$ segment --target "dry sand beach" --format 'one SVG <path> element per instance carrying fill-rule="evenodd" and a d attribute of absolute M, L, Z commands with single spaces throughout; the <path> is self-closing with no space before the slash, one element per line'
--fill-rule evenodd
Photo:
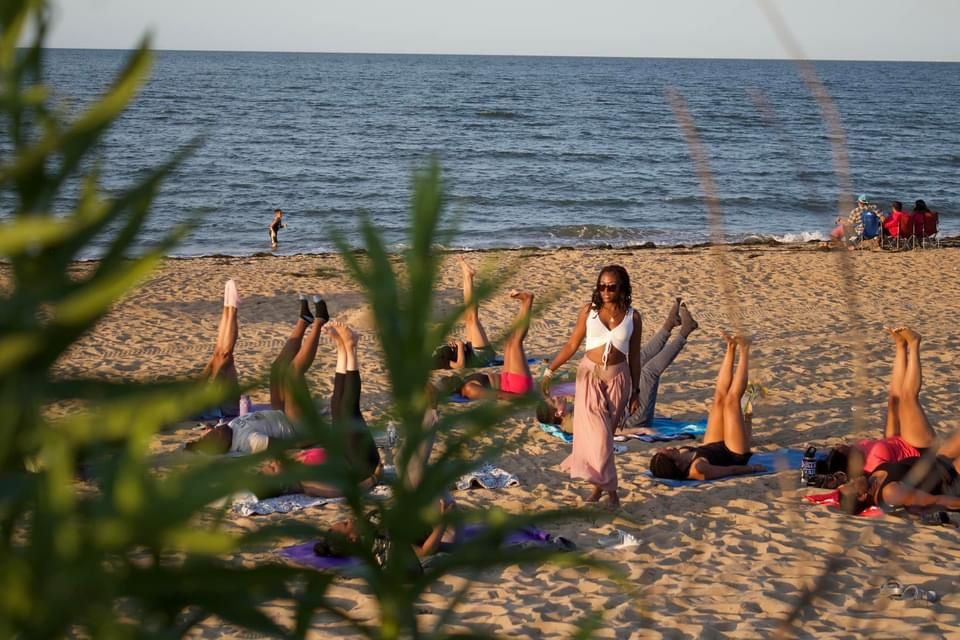
<path fill-rule="evenodd" d="M 618 564 L 636 589 L 630 595 L 604 576 L 551 566 L 511 567 L 483 573 L 460 610 L 459 623 L 510 637 L 559 637 L 571 633 L 575 620 L 592 609 L 604 611 L 604 626 L 596 637 L 769 637 L 834 557 L 834 571 L 819 584 L 791 629 L 801 637 L 960 637 L 960 531 L 924 526 L 887 516 L 881 519 L 854 518 L 802 503 L 797 470 L 759 477 L 738 477 L 695 488 L 667 488 L 642 475 L 655 445 L 631 441 L 617 459 L 624 507 L 616 515 L 590 506 L 584 521 L 570 519 L 551 528 L 592 556 Z M 481 318 L 492 336 L 506 331 L 516 311 L 505 290 L 515 286 L 533 290 L 542 306 L 526 341 L 529 356 L 552 357 L 570 333 L 579 305 L 587 301 L 599 268 L 608 263 L 624 264 L 633 278 L 634 306 L 643 313 L 645 337 L 659 326 L 673 297 L 682 295 L 701 325 L 661 382 L 658 412 L 686 420 L 704 418 L 723 347 L 716 333 L 722 328 L 742 328 L 755 336 L 751 379 L 765 384 L 772 394 L 757 407 L 754 425 L 755 451 L 829 444 L 882 431 L 891 348 L 883 324 L 911 324 L 923 335 L 924 404 L 939 433 L 960 427 L 957 314 L 960 309 L 960 249 L 843 255 L 806 247 L 736 247 L 724 252 L 726 268 L 710 249 L 510 251 L 471 254 L 469 260 L 501 281 L 504 289 L 482 305 Z M 362 333 L 363 410 L 374 421 L 389 404 L 389 387 L 363 297 L 336 255 L 168 260 L 154 278 L 121 302 L 94 332 L 75 345 L 56 369 L 63 374 L 146 380 L 199 373 L 213 346 L 225 279 L 235 278 L 241 292 L 240 335 L 236 357 L 242 380 L 264 375 L 296 316 L 298 292 L 325 294 L 332 315 L 356 326 Z M 496 463 L 519 477 L 522 486 L 500 491 L 474 490 L 455 494 L 459 504 L 476 509 L 535 510 L 582 505 L 586 483 L 572 483 L 556 468 L 570 447 L 538 431 L 530 417 L 505 422 L 501 435 L 518 440 Z M 280 517 L 332 523 L 345 509 L 334 504 L 284 516 L 230 517 L 229 526 L 248 531 Z M 887 577 L 936 590 L 943 598 L 936 604 L 890 601 L 878 594 Z M 337 581 L 331 595 L 354 616 L 372 619 L 376 612 L 355 579 Z M 317 398 L 331 390 L 333 347 L 325 342 L 308 377 Z M 445 260 L 439 287 L 440 306 L 460 301 L 460 271 L 452 254 Z M 428 593 L 420 613 L 431 620 L 460 581 L 451 577 Z M 619 551 L 602 550 L 596 541 L 616 526 L 641 540 L 638 547 Z M 157 437 L 155 451 L 170 451 L 196 432 L 190 426 Z M 342 622 L 320 615 L 315 624 L 316 638 L 347 634 Z M 202 637 L 235 636 L 242 631 L 209 619 L 202 625 Z M 273 549 L 255 549 L 235 559 L 242 564 L 280 561 Z M 280 602 L 270 610 L 282 620 L 290 611 Z M 736 297 L 728 300 L 723 284 L 725 271 Z M 253 394 L 254 402 L 269 401 L 264 387 Z M 4 268 L 0 285 L 10 283 Z"/>

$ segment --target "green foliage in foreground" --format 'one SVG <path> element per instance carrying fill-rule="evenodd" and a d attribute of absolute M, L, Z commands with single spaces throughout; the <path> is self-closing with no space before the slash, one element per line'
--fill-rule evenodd
<path fill-rule="evenodd" d="M 226 390 L 196 383 L 119 385 L 99 380 L 66 380 L 52 375 L 52 366 L 76 340 L 93 328 L 115 301 L 149 274 L 187 229 L 177 229 L 157 245 L 136 253 L 133 248 L 160 184 L 182 158 L 173 158 L 124 192 L 107 197 L 100 190 L 94 161 L 103 135 L 132 100 L 148 72 L 152 56 L 144 42 L 101 98 L 70 120 L 53 109 L 42 81 L 45 4 L 29 0 L 9 0 L 0 7 L 0 107 L 12 154 L 0 166 L 0 187 L 16 199 L 15 215 L 0 224 L 0 258 L 8 262 L 12 283 L 0 297 L 0 637 L 59 637 L 75 633 L 99 637 L 178 637 L 212 614 L 234 624 L 278 636 L 303 637 L 317 611 L 325 611 L 370 637 L 394 638 L 446 633 L 470 584 L 452 598 L 432 629 L 422 629 L 415 607 L 423 591 L 450 571 L 463 576 L 508 563 L 592 564 L 573 554 L 500 548 L 505 532 L 558 515 L 532 517 L 486 514 L 487 533 L 434 562 L 429 572 L 410 574 L 415 562 L 409 544 L 442 518 L 455 525 L 465 514 L 440 513 L 437 503 L 456 478 L 496 450 L 479 450 L 478 440 L 517 407 L 480 403 L 425 430 L 431 346 L 440 342 L 457 316 L 434 327 L 429 317 L 438 263 L 433 251 L 443 197 L 436 165 L 416 177 L 410 247 L 402 277 L 394 271 L 381 240 L 369 224 L 364 227 L 367 255 L 362 259 L 342 246 L 345 263 L 366 291 L 375 315 L 404 438 L 397 455 L 398 478 L 406 478 L 428 441 L 437 440 L 437 453 L 416 484 L 392 481 L 393 501 L 374 504 L 356 489 L 357 475 L 343 463 L 343 438 L 320 420 L 305 388 L 298 393 L 310 437 L 330 449 L 332 462 L 317 471 L 284 460 L 283 475 L 269 480 L 251 473 L 256 464 L 280 451 L 228 461 L 195 458 L 156 474 L 149 453 L 150 441 L 163 428 L 220 401 Z M 229 558 L 239 550 L 284 538 L 309 539 L 318 531 L 303 525 L 263 526 L 253 534 L 232 534 L 223 525 L 223 512 L 206 505 L 241 488 L 269 488 L 310 475 L 341 489 L 367 540 L 374 535 L 366 514 L 376 510 L 393 543 L 383 567 L 365 544 L 355 546 L 363 565 L 356 573 L 379 605 L 379 619 L 374 625 L 352 619 L 325 596 L 332 576 L 279 564 L 244 569 Z M 81 275 L 71 274 L 73 261 L 98 239 L 106 242 L 102 260 Z M 70 183 L 82 184 L 74 209 L 64 216 L 51 213 L 59 193 Z M 261 612 L 264 604 L 278 601 L 289 607 L 291 623 L 282 623 Z M 59 419 L 49 408 L 82 405 Z M 17 49 L 31 23 L 30 47 Z"/>

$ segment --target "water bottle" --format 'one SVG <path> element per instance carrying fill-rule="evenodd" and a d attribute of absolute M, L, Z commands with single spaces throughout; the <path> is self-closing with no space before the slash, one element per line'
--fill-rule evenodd
<path fill-rule="evenodd" d="M 398 431 L 395 423 L 392 422 L 388 424 L 386 431 L 388 445 L 392 449 L 395 447 L 398 441 Z"/>
<path fill-rule="evenodd" d="M 816 448 L 812 446 L 808 446 L 801 462 L 801 467 L 800 486 L 809 486 L 810 482 L 816 474 Z"/>

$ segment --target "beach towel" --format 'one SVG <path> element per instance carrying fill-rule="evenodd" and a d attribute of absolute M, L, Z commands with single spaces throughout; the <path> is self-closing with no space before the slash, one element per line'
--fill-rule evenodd
<path fill-rule="evenodd" d="M 573 442 L 573 434 L 565 431 L 556 425 L 544 423 L 537 421 L 538 426 L 543 432 L 560 440 L 568 444 Z"/>
<path fill-rule="evenodd" d="M 804 500 L 812 504 L 819 505 L 823 505 L 835 510 L 840 510 L 840 493 L 838 489 L 831 492 L 807 495 L 803 496 Z M 863 517 L 879 517 L 883 516 L 883 511 L 876 506 L 870 506 L 857 516 Z"/>
<path fill-rule="evenodd" d="M 661 484 L 673 487 L 681 487 L 696 486 L 705 483 L 723 481 L 738 478 L 772 474 L 787 469 L 798 469 L 804 453 L 798 450 L 781 449 L 770 452 L 754 453 L 750 459 L 749 464 L 756 464 L 766 466 L 766 471 L 737 476 L 728 476 L 707 481 L 691 480 L 677 480 L 653 477 L 649 470 L 645 471 L 644 475 Z"/>
<path fill-rule="evenodd" d="M 478 487 L 488 489 L 497 489 L 520 486 L 520 482 L 516 475 L 512 474 L 489 463 L 486 463 L 478 469 L 463 476 L 456 482 L 456 490 L 466 490 L 474 487 Z"/>
<path fill-rule="evenodd" d="M 703 436 L 706 431 L 706 419 L 691 423 L 658 416 L 646 427 L 652 433 L 642 434 L 621 434 L 614 437 L 614 441 L 622 441 L 633 439 L 649 443 L 693 439 Z"/>
<path fill-rule="evenodd" d="M 269 515 L 275 513 L 290 513 L 313 507 L 323 506 L 329 503 L 343 502 L 343 498 L 328 498 L 312 496 L 300 493 L 288 494 L 270 498 L 260 499 L 251 492 L 242 492 L 234 495 L 232 499 L 231 510 L 238 515 L 246 517 L 257 515 Z M 389 499 L 393 494 L 390 486 L 381 484 L 372 488 L 368 495 L 374 499 L 383 500 Z"/>
<path fill-rule="evenodd" d="M 275 513 L 290 513 L 312 507 L 321 506 L 331 502 L 342 501 L 342 498 L 324 498 L 299 494 L 290 494 L 260 500 L 252 492 L 244 492 L 234 497 L 231 509 L 234 513 L 246 517 L 257 515 L 267 515 Z"/>
<path fill-rule="evenodd" d="M 561 428 L 556 425 L 547 424 L 538 421 L 537 423 L 542 431 L 568 444 L 572 444 L 573 440 L 573 434 L 562 430 Z M 619 454 L 627 452 L 628 450 L 626 446 L 621 444 L 614 444 L 613 449 L 614 453 Z"/>
<path fill-rule="evenodd" d="M 614 436 L 614 442 L 623 442 L 633 439 L 648 443 L 695 439 L 703 435 L 706 430 L 706 420 L 694 423 L 687 423 L 657 416 L 648 428 L 654 432 L 649 434 L 621 434 Z M 537 421 L 539 428 L 545 433 L 569 444 L 573 442 L 573 434 L 563 430 L 558 425 L 548 424 Z"/>
<path fill-rule="evenodd" d="M 358 558 L 342 557 L 318 556 L 314 551 L 314 542 L 307 542 L 283 548 L 278 552 L 281 556 L 302 565 L 321 570 L 342 570 L 360 566 L 361 562 Z M 560 536 L 556 536 L 535 527 L 526 527 L 516 532 L 508 534 L 504 542 L 505 546 L 529 545 L 534 546 L 555 545 L 563 549 L 572 549 L 576 546 L 570 541 Z M 483 525 L 470 525 L 463 530 L 464 541 L 468 541 L 481 533 L 484 529 Z"/>

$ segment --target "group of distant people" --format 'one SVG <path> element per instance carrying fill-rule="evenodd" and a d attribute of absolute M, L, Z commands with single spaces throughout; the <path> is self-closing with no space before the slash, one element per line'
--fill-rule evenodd
<path fill-rule="evenodd" d="M 939 213 L 930 209 L 923 199 L 916 200 L 912 212 L 904 211 L 902 201 L 892 201 L 890 212 L 886 214 L 865 194 L 861 194 L 858 198 L 856 205 L 846 218 L 838 218 L 830 237 L 850 248 L 854 248 L 856 244 L 865 240 L 876 240 L 881 248 L 890 239 L 910 240 L 928 238 L 936 236 L 939 230 Z"/>

